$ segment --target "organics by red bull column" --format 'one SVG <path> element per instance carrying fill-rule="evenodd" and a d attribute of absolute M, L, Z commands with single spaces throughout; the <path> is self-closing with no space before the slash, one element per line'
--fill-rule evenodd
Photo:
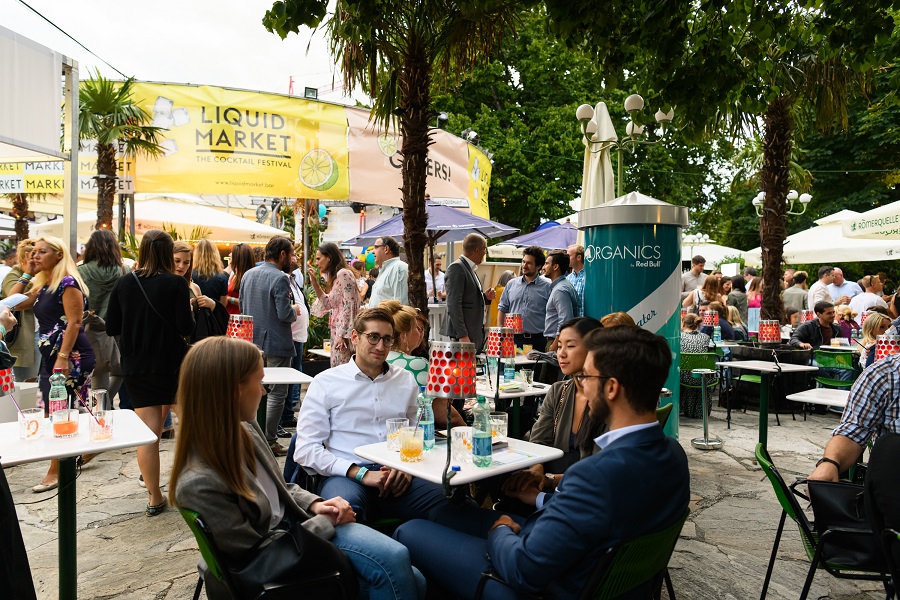
<path fill-rule="evenodd" d="M 661 400 L 661 406 L 671 402 L 674 406 L 665 428 L 666 434 L 677 439 L 680 407 L 679 386 L 680 347 L 681 231 L 688 223 L 688 209 L 632 192 L 611 202 L 581 211 L 579 215 L 579 228 L 585 231 L 585 315 L 599 319 L 610 312 L 625 312 L 633 318 L 636 324 L 667 339 L 674 358 L 665 386 L 673 392 L 671 398 Z"/>

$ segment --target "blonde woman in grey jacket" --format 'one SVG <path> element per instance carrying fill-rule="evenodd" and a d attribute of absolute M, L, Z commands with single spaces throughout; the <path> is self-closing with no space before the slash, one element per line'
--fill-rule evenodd
<path fill-rule="evenodd" d="M 425 581 L 420 572 L 411 567 L 408 550 L 400 543 L 355 521 L 355 514 L 347 501 L 339 497 L 324 499 L 293 484 L 285 484 L 262 432 L 255 420 L 257 407 L 264 392 L 261 384 L 264 372 L 259 350 L 251 343 L 218 335 L 193 346 L 184 359 L 179 380 L 178 401 L 181 429 L 177 444 L 168 498 L 174 503 L 197 512 L 204 518 L 222 553 L 237 565 L 246 561 L 251 548 L 275 528 L 290 528 L 298 524 L 317 536 L 330 541 L 346 553 L 355 570 L 363 598 L 402 600 L 425 597 Z"/>

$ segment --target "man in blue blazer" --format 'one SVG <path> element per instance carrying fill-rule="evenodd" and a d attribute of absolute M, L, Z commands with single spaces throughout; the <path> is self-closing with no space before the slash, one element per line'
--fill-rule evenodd
<path fill-rule="evenodd" d="M 509 587 L 490 581 L 485 588 L 485 598 L 516 598 L 522 592 L 537 593 L 550 598 L 576 598 L 600 556 L 607 549 L 634 538 L 670 527 L 684 515 L 689 501 L 689 474 L 686 456 L 677 442 L 664 436 L 654 413 L 671 361 L 671 352 L 665 339 L 635 326 L 598 329 L 585 338 L 588 354 L 582 373 L 578 375 L 588 399 L 591 417 L 606 420 L 610 429 L 595 440 L 601 451 L 569 467 L 554 493 L 544 495 L 536 485 L 526 492 L 537 502 L 538 510 L 521 524 L 507 515 L 482 510 L 466 519 L 442 524 L 416 520 L 398 527 L 394 537 L 409 547 L 412 561 L 432 581 L 462 597 L 472 598 L 482 572 L 491 569 L 509 583 Z M 453 551 L 435 552 L 436 545 Z"/>

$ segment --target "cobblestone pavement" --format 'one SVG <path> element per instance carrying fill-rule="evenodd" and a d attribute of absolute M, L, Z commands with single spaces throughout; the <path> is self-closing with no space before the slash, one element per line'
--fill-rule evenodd
<path fill-rule="evenodd" d="M 714 409 L 709 430 L 726 442 L 721 451 L 701 452 L 691 447 L 690 440 L 703 434 L 699 420 L 681 419 L 680 440 L 689 458 L 691 474 L 692 510 L 669 566 L 678 599 L 744 599 L 758 598 L 780 513 L 776 498 L 765 476 L 753 460 L 758 418 L 757 412 L 735 413 L 731 430 L 726 430 L 723 409 Z M 171 600 L 191 598 L 196 579 L 197 546 L 179 513 L 173 509 L 153 519 L 143 515 L 148 493 L 138 485 L 138 471 L 134 449 L 102 454 L 83 469 L 77 481 L 79 599 Z M 35 504 L 25 504 L 53 496 L 56 491 L 35 495 L 30 489 L 45 473 L 46 463 L 9 468 L 6 472 L 15 500 L 39 599 L 58 598 L 57 541 L 57 499 Z M 784 416 L 779 428 L 771 417 L 768 445 L 773 458 L 787 479 L 810 473 L 838 419 L 837 415 L 811 415 L 807 421 Z M 785 531 L 768 598 L 797 598 L 809 566 L 796 527 L 788 525 Z M 883 598 L 880 583 L 838 580 L 821 571 L 816 576 L 810 598 L 853 599 Z M 168 478 L 174 450 L 173 440 L 162 440 L 163 482 Z"/>

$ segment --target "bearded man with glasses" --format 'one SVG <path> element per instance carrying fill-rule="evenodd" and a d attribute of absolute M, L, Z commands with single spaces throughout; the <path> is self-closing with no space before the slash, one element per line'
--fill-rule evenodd
<path fill-rule="evenodd" d="M 415 424 L 419 389 L 411 372 L 385 362 L 394 340 L 393 320 L 389 312 L 382 308 L 365 309 L 357 315 L 350 338 L 354 354 L 348 363 L 329 369 L 315 377 L 303 401 L 299 414 L 294 459 L 297 464 L 314 469 L 322 477 L 317 493 L 324 497 L 340 496 L 348 501 L 356 513 L 356 522 L 366 523 L 370 510 L 382 516 L 436 520 L 445 511 L 459 510 L 444 499 L 441 487 L 388 467 L 373 464 L 355 455 L 353 450 L 358 446 L 386 441 L 386 420 L 405 417 Z"/>

